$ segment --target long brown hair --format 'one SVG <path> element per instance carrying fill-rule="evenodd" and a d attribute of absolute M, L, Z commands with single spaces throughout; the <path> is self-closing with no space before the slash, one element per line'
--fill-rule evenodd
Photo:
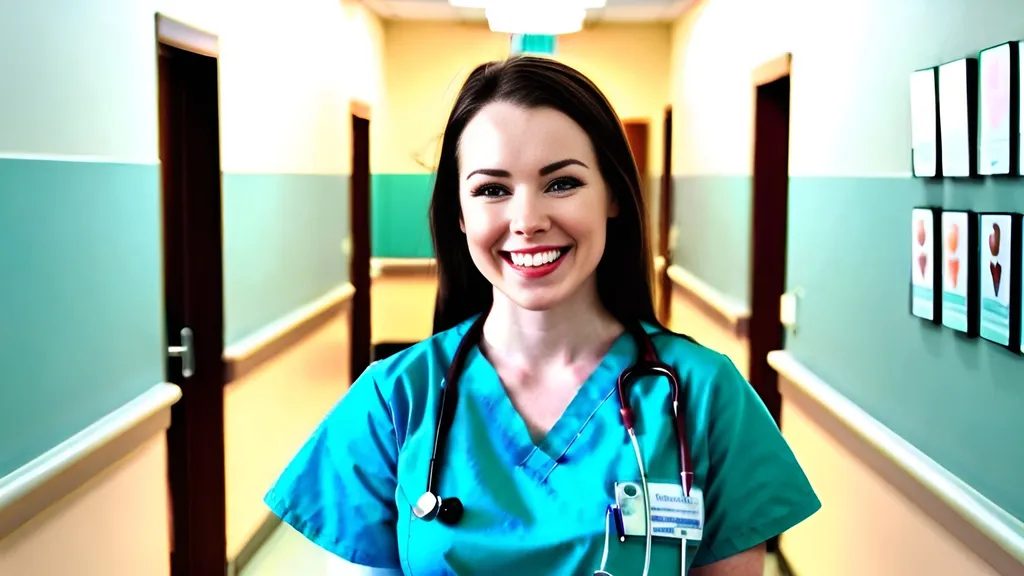
<path fill-rule="evenodd" d="M 608 219 L 606 249 L 597 269 L 598 295 L 604 307 L 622 324 L 643 321 L 662 327 L 656 318 L 651 289 L 652 262 L 647 230 L 647 215 L 637 167 L 620 120 L 604 95 L 587 77 L 569 66 L 548 58 L 517 56 L 504 61 L 490 62 L 479 66 L 469 75 L 456 100 L 445 129 L 430 209 L 430 222 L 438 269 L 438 286 L 433 329 L 435 334 L 453 327 L 470 317 L 489 310 L 493 299 L 493 288 L 472 262 L 466 240 L 460 228 L 459 170 L 458 153 L 461 136 L 468 122 L 486 105 L 495 102 L 505 102 L 529 108 L 548 107 L 566 114 L 587 133 L 596 153 L 601 174 L 618 205 L 618 216 Z"/>

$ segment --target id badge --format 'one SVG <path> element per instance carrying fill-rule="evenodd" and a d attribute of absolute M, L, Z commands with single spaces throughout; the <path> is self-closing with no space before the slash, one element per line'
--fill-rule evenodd
<path fill-rule="evenodd" d="M 652 535 L 666 538 L 683 539 L 695 542 L 702 540 L 704 517 L 704 504 L 702 490 L 693 486 L 688 497 L 684 496 L 682 486 L 678 483 L 648 483 L 651 511 Z M 621 512 L 623 532 L 625 536 L 645 536 L 647 519 L 642 484 L 638 482 L 616 482 L 615 487 L 616 502 Z"/>

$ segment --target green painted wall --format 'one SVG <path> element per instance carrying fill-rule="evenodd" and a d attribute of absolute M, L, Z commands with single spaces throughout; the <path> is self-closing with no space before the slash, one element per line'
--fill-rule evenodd
<path fill-rule="evenodd" d="M 1024 436 L 1024 421 L 1019 413 L 1024 403 L 1024 359 L 983 340 L 967 340 L 946 329 L 935 327 L 909 314 L 909 226 L 912 207 L 932 204 L 949 209 L 995 210 L 1024 212 L 1024 198 L 1020 182 L 926 182 L 909 178 L 862 178 L 796 177 L 790 179 L 787 286 L 805 290 L 798 309 L 798 333 L 787 337 L 785 348 L 836 389 L 908 441 L 1015 516 L 1024 519 L 1024 496 L 1019 479 L 1024 476 L 1021 440 Z M 676 177 L 674 195 L 675 221 L 681 228 L 675 261 L 730 296 L 746 299 L 750 240 L 750 178 L 737 176 Z"/>
<path fill-rule="evenodd" d="M 786 348 L 822 378 L 869 413 L 1016 517 L 1024 519 L 1024 495 L 1020 479 L 1024 477 L 1024 417 L 1024 359 L 981 339 L 968 340 L 912 316 L 909 311 L 910 245 L 910 212 L 915 205 L 934 205 L 949 209 L 998 210 L 1024 212 L 1024 196 L 1020 182 L 928 183 L 908 178 L 791 178 L 787 285 L 803 287 L 806 293 L 799 306 L 798 333 L 786 339 Z"/>
<path fill-rule="evenodd" d="M 391 174 L 384 173 L 371 175 L 371 255 L 377 258 L 430 258 L 434 255 L 429 225 L 429 206 L 433 188 L 433 174 Z"/>
<path fill-rule="evenodd" d="M 158 166 L 152 165 L 0 159 L 0 306 L 0 478 L 164 380 L 163 280 Z"/>
<path fill-rule="evenodd" d="M 678 228 L 678 238 L 673 255 L 673 263 L 683 267 L 723 293 L 741 302 L 749 302 L 751 197 L 751 180 L 749 176 L 674 176 L 673 181 L 673 200 L 674 222 Z"/>
<path fill-rule="evenodd" d="M 0 2 L 0 47 L 5 53 L 35 43 L 21 58 L 0 58 L 0 156 L 0 437 L 0 478 L 164 379 L 164 329 L 156 66 L 152 6 L 121 0 L 59 1 L 46 3 Z M 346 281 L 348 266 L 341 244 L 348 231 L 348 176 L 328 176 L 228 174 L 224 176 L 224 220 L 226 339 L 231 344 Z M 317 100 L 316 83 L 302 86 L 301 102 Z M 233 165 L 238 163 L 236 139 L 224 138 Z M 279 119 L 291 126 L 286 106 Z M 246 66 L 232 57 L 232 66 Z"/>
<path fill-rule="evenodd" d="M 225 335 L 227 344 L 235 343 L 294 310 L 322 296 L 335 287 L 349 281 L 349 262 L 341 247 L 350 227 L 349 206 L 349 177 L 340 175 L 263 174 L 225 174 L 223 182 L 224 194 L 224 217 Z"/>

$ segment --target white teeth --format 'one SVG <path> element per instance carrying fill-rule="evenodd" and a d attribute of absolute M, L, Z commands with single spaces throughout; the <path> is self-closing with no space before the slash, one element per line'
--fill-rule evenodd
<path fill-rule="evenodd" d="M 513 263 L 518 266 L 525 267 L 535 267 L 550 263 L 556 260 L 560 255 L 560 250 L 552 250 L 545 252 L 532 254 L 528 254 L 513 252 L 510 253 Z"/>

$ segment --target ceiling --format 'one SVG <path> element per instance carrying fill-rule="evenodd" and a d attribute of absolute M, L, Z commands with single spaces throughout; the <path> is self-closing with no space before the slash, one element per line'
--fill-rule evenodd
<path fill-rule="evenodd" d="M 485 21 L 483 9 L 467 9 L 453 8 L 447 0 L 360 0 L 383 18 L 407 20 L 478 21 Z M 599 9 L 587 10 L 587 22 L 631 22 L 674 21 L 693 0 L 606 0 L 606 7 Z"/>

